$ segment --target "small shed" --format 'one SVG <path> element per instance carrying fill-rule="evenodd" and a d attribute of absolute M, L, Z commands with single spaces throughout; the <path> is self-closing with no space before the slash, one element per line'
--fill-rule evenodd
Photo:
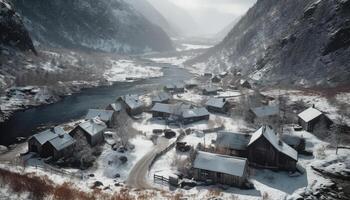
<path fill-rule="evenodd" d="M 324 124 L 327 128 L 328 127 L 332 124 L 332 121 L 325 115 L 320 111 L 313 106 L 305 110 L 298 115 L 298 121 L 299 125 L 303 127 L 303 129 L 309 132 L 313 132 L 315 126 L 321 123 L 326 123 Z"/>
<path fill-rule="evenodd" d="M 57 160 L 63 157 L 67 157 L 72 155 L 74 150 L 74 145 L 76 141 L 68 134 L 58 134 L 56 137 L 48 141 L 43 145 L 43 149 L 45 149 L 45 154 L 44 152 L 43 157 L 48 157 L 52 156 L 53 160 Z"/>
<path fill-rule="evenodd" d="M 224 98 L 210 98 L 205 104 L 208 111 L 212 112 L 227 113 L 227 112 L 229 108 L 229 102 Z"/>
<path fill-rule="evenodd" d="M 252 136 L 248 144 L 248 158 L 250 165 L 263 168 L 272 169 L 294 171 L 296 170 L 296 164 L 298 160 L 298 155 L 297 151 L 279 139 L 273 129 L 265 125 L 256 131 Z"/>
<path fill-rule="evenodd" d="M 48 141 L 58 136 L 54 131 L 53 129 L 48 129 L 32 136 L 30 138 L 28 141 L 28 148 L 29 152 L 35 152 L 39 154 L 39 155 L 43 155 L 47 153 L 46 152 L 43 148 L 43 145 Z"/>
<path fill-rule="evenodd" d="M 208 152 L 198 151 L 193 162 L 193 171 L 194 179 L 198 181 L 210 181 L 213 183 L 223 184 L 233 186 L 240 187 L 244 187 L 247 182 L 248 170 L 247 159 L 245 158 L 236 157 L 211 153 Z"/>
<path fill-rule="evenodd" d="M 217 95 L 218 93 L 218 88 L 216 87 L 207 87 L 205 88 L 204 88 L 202 92 L 204 96 L 205 95 Z"/>
<path fill-rule="evenodd" d="M 139 96 L 137 95 L 126 95 L 124 96 L 119 98 L 119 101 L 121 101 L 126 110 L 127 113 L 132 116 L 134 115 L 138 115 L 142 113 L 144 108 L 144 104 L 139 100 Z"/>
<path fill-rule="evenodd" d="M 206 108 L 195 108 L 193 109 L 184 109 L 182 115 L 182 120 L 184 125 L 204 120 L 209 120 L 210 114 L 207 110 Z"/>
<path fill-rule="evenodd" d="M 247 157 L 247 147 L 251 137 L 251 135 L 247 134 L 229 132 L 225 131 L 221 131 L 217 133 L 217 138 L 215 144 L 217 153 L 220 153 L 242 157 Z"/>
<path fill-rule="evenodd" d="M 74 138 L 78 135 L 82 133 L 85 137 L 88 143 L 92 146 L 94 146 L 103 142 L 104 140 L 104 132 L 107 128 L 107 125 L 102 121 L 97 118 L 95 118 L 84 122 L 80 124 L 74 129 L 70 132 L 70 135 Z"/>
<path fill-rule="evenodd" d="M 169 103 L 169 102 L 171 98 L 169 94 L 165 92 L 160 92 L 152 96 L 152 103 L 153 107 L 156 103 Z"/>
<path fill-rule="evenodd" d="M 110 128 L 113 126 L 114 114 L 115 114 L 114 111 L 110 110 L 96 109 L 89 109 L 85 117 L 85 119 L 89 120 L 93 119 L 97 117 L 102 121 Z"/>

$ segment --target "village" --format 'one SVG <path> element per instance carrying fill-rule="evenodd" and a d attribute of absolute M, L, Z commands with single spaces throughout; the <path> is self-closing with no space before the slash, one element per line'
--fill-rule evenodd
<path fill-rule="evenodd" d="M 293 101 L 280 91 L 270 92 L 261 91 L 241 76 L 239 72 L 230 72 L 216 75 L 205 73 L 192 80 L 165 85 L 160 90 L 142 95 L 131 94 L 115 98 L 115 101 L 103 108 L 90 108 L 82 119 L 59 125 L 42 131 L 29 138 L 27 144 L 27 152 L 23 154 L 15 161 L 25 168 L 41 168 L 46 171 L 63 176 L 73 177 L 87 187 L 113 191 L 119 187 L 129 187 L 133 189 L 149 189 L 158 188 L 182 193 L 193 192 L 194 188 L 210 188 L 215 187 L 227 191 L 225 195 L 231 200 L 237 193 L 237 199 L 279 199 L 292 194 L 300 188 L 308 187 L 311 180 L 314 187 L 319 178 L 318 188 L 328 181 L 321 181 L 320 175 L 313 175 L 325 169 L 305 165 L 310 160 L 318 158 L 322 155 L 324 159 L 329 154 L 347 154 L 346 145 L 341 145 L 340 139 L 345 132 L 349 130 L 344 121 L 328 117 L 326 113 L 311 102 Z M 259 190 L 265 185 L 278 189 L 279 183 L 273 180 L 275 176 L 284 181 L 281 191 L 270 194 Z M 306 193 L 304 189 L 300 194 L 294 195 L 295 199 L 322 199 L 322 193 Z M 344 199 L 345 195 L 341 187 L 333 199 Z M 335 138 L 326 148 L 325 143 L 320 141 L 327 137 Z M 340 169 L 346 171 L 350 170 L 346 166 Z M 347 143 L 348 138 L 343 138 L 342 142 Z M 256 181 L 259 177 L 265 181 Z M 287 185 L 294 182 L 294 186 Z"/>

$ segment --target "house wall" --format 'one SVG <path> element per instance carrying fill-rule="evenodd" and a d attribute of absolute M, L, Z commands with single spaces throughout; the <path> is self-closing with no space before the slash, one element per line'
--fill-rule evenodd
<path fill-rule="evenodd" d="M 42 149 L 42 145 L 34 138 L 31 138 L 28 142 L 28 148 L 29 152 L 35 152 L 39 154 L 40 154 Z"/>
<path fill-rule="evenodd" d="M 221 108 L 209 106 L 206 107 L 209 112 L 213 112 L 226 113 L 228 109 L 227 103 L 225 106 Z"/>
<path fill-rule="evenodd" d="M 53 156 L 54 160 L 57 160 L 63 157 L 67 157 L 72 155 L 74 150 L 74 145 L 71 145 L 67 147 L 59 151 L 58 151 L 55 149 L 53 149 Z"/>
<path fill-rule="evenodd" d="M 207 115 L 206 116 L 196 117 L 189 118 L 185 118 L 183 119 L 183 123 L 186 125 L 192 123 L 204 120 L 209 120 L 209 117 L 211 116 Z"/>
<path fill-rule="evenodd" d="M 246 171 L 242 177 L 240 177 L 231 175 L 218 172 L 216 172 L 205 170 L 194 168 L 193 173 L 194 171 L 194 179 L 198 181 L 206 181 L 210 180 L 214 183 L 224 184 L 227 185 L 239 187 L 242 187 L 247 180 L 247 175 Z"/>
<path fill-rule="evenodd" d="M 166 118 L 170 117 L 170 114 L 169 113 L 157 112 L 152 112 L 152 117 L 156 118 L 157 117 Z"/>

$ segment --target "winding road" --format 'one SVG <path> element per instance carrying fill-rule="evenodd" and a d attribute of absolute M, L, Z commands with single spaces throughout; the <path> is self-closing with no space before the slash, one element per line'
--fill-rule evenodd
<path fill-rule="evenodd" d="M 126 184 L 131 187 L 139 189 L 151 189 L 152 187 L 148 182 L 146 178 L 147 175 L 149 170 L 149 167 L 156 155 L 160 152 L 167 148 L 169 144 L 169 140 L 163 137 L 160 137 L 157 142 L 157 144 L 154 149 L 149 152 L 141 159 L 136 163 L 130 172 Z"/>

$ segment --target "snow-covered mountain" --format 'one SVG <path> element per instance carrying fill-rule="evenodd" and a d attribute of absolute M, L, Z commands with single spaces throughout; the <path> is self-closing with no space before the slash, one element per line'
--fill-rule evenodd
<path fill-rule="evenodd" d="M 178 35 L 177 30 L 178 29 L 172 26 L 174 25 L 170 25 L 163 15 L 156 9 L 146 0 L 127 0 L 126 2 L 130 4 L 147 19 L 154 24 L 159 26 L 160 27 L 170 36 L 176 36 Z"/>
<path fill-rule="evenodd" d="M 188 63 L 198 66 L 206 67 L 210 70 L 219 72 L 230 68 L 235 69 L 240 69 L 246 75 L 258 82 L 265 83 L 274 83 L 279 82 L 298 85 L 335 85 L 348 84 L 350 80 L 350 0 L 258 0 L 258 2 L 253 6 L 224 39 L 221 43 L 204 54 Z"/>
<path fill-rule="evenodd" d="M 36 53 L 36 52 L 31 39 L 28 33 L 28 32 L 24 26 L 21 18 L 18 14 L 13 8 L 12 4 L 9 1 L 5 0 L 0 0 L 0 45 L 3 45 L 15 47 L 21 50 L 30 50 Z"/>
<path fill-rule="evenodd" d="M 25 24 L 34 40 L 42 44 L 56 47 L 75 48 L 82 48 L 98 50 L 109 52 L 128 53 L 137 53 L 151 51 L 165 51 L 173 49 L 171 41 L 167 34 L 159 27 L 148 21 L 144 16 L 140 14 L 132 7 L 123 0 L 72 0 L 68 1 L 62 0 L 30 0 L 13 0 L 13 2 L 19 12 L 23 15 Z"/>

